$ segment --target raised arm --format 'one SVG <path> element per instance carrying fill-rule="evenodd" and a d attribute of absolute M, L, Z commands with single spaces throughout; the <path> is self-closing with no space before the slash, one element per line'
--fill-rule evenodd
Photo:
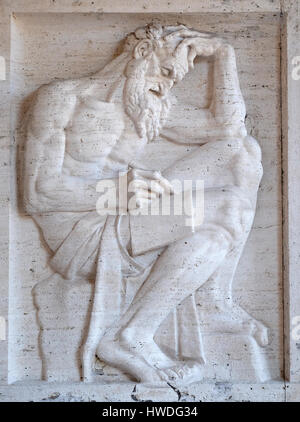
<path fill-rule="evenodd" d="M 202 40 L 198 44 L 194 40 L 194 55 L 205 56 L 214 56 L 212 94 L 212 100 L 209 109 L 194 109 L 186 116 L 189 121 L 188 125 L 180 116 L 176 123 L 164 128 L 161 132 L 162 136 L 179 143 L 192 143 L 201 144 L 209 141 L 230 138 L 242 137 L 247 134 L 244 122 L 246 113 L 244 100 L 240 89 L 234 49 L 230 45 L 209 40 Z"/>
<path fill-rule="evenodd" d="M 40 213 L 56 211 L 82 211 L 95 210 L 97 198 L 96 187 L 97 180 L 92 180 L 64 175 L 63 167 L 65 151 L 65 129 L 70 120 L 76 103 L 76 98 L 64 81 L 60 85 L 56 84 L 45 85 L 38 90 L 35 101 L 29 112 L 26 137 L 24 175 L 24 203 L 28 213 Z"/>
<path fill-rule="evenodd" d="M 244 100 L 240 88 L 237 70 L 235 54 L 233 47 L 227 44 L 220 47 L 215 53 L 214 70 L 214 77 L 213 96 L 210 110 L 217 126 L 223 127 L 226 132 L 230 135 L 236 136 L 242 133 L 246 134 L 245 121 L 246 110 Z"/>

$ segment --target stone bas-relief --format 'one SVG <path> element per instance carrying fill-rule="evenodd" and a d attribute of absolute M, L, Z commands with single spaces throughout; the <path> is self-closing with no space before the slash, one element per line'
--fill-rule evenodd
<path fill-rule="evenodd" d="M 269 378 L 268 369 L 260 349 L 268 344 L 267 328 L 241 308 L 232 298 L 232 281 L 255 214 L 256 196 L 262 173 L 260 149 L 255 139 L 248 135 L 244 125 L 245 107 L 239 84 L 233 48 L 217 37 L 181 26 L 161 26 L 157 24 L 138 29 L 125 39 L 123 53 L 94 75 L 74 80 L 57 81 L 41 87 L 37 92 L 26 117 L 26 138 L 24 174 L 24 201 L 26 209 L 38 225 L 51 252 L 50 264 L 54 275 L 35 286 L 33 293 L 40 329 L 40 340 L 44 377 L 48 380 L 72 380 L 80 377 L 86 381 L 99 380 L 108 367 L 117 369 L 117 376 L 155 385 L 166 382 L 187 383 L 209 379 L 234 380 L 249 379 L 262 381 Z M 100 180 L 118 183 L 120 172 L 126 173 L 136 206 L 147 205 L 163 195 L 174 191 L 173 180 L 204 180 L 204 223 L 193 228 L 174 223 L 174 216 L 137 216 L 135 207 L 126 209 L 126 215 L 101 215 L 96 205 L 100 195 L 95 188 Z M 180 109 L 180 104 L 174 104 L 172 89 L 192 68 L 196 57 L 214 60 L 210 107 L 197 110 L 196 125 L 187 124 L 172 114 Z M 162 172 L 150 167 L 145 150 L 158 137 L 167 145 L 190 145 L 192 149 L 170 164 L 166 156 L 166 167 Z"/>

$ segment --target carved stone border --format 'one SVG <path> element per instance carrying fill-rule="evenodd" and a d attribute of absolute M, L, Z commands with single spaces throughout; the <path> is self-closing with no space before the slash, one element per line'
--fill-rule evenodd
<path fill-rule="evenodd" d="M 9 307 L 9 225 L 10 169 L 10 146 L 12 141 L 10 130 L 10 86 L 9 82 L 10 46 L 10 22 L 14 17 L 14 13 L 170 13 L 236 13 L 241 12 L 282 13 L 281 65 L 282 89 L 282 156 L 283 208 L 283 271 L 284 331 L 284 358 L 285 368 L 284 381 L 253 385 L 237 384 L 231 386 L 230 393 L 216 389 L 215 384 L 201 384 L 201 388 L 192 386 L 187 389 L 185 400 L 210 400 L 296 401 L 300 398 L 300 341 L 292 333 L 297 334 L 296 324 L 300 324 L 300 105 L 300 81 L 293 77 L 294 57 L 300 56 L 300 0 L 257 0 L 253 3 L 246 0 L 209 0 L 171 0 L 134 0 L 96 0 L 92 1 L 80 0 L 0 0 L 0 57 L 0 67 L 5 62 L 6 66 L 4 79 L 2 67 L 0 71 L 0 244 L 0 324 L 8 321 Z M 43 382 L 31 384 L 29 389 L 21 385 L 7 385 L 9 370 L 8 331 L 5 340 L 0 340 L 0 384 L 1 400 L 42 400 L 45 396 L 50 397 L 53 387 Z M 112 385 L 95 396 L 93 385 L 82 386 L 68 384 L 60 386 L 63 395 L 73 390 L 75 397 L 92 397 L 99 401 L 106 399 L 132 400 L 133 385 Z M 172 395 L 169 400 L 175 400 Z"/>
<path fill-rule="evenodd" d="M 300 322 L 300 176 L 299 160 L 300 156 L 300 81 L 293 72 L 295 65 L 295 58 L 300 55 L 300 1 L 284 1 L 282 10 L 283 16 L 281 51 L 282 101 L 282 171 L 283 193 L 283 271 L 284 281 L 283 285 L 284 293 L 284 344 L 285 378 L 292 382 L 300 382 L 300 339 L 297 340 L 297 326 Z"/>

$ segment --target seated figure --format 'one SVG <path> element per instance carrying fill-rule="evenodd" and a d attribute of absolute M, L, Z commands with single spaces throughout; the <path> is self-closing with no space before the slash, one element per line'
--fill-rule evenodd
<path fill-rule="evenodd" d="M 26 129 L 24 180 L 24 201 L 26 209 L 40 228 L 51 252 L 50 265 L 56 274 L 34 286 L 34 292 L 41 324 L 45 323 L 42 316 L 43 298 L 52 288 L 61 291 L 71 284 L 91 280 L 94 284 L 88 331 L 82 350 L 82 378 L 87 381 L 92 379 L 95 357 L 141 382 L 154 383 L 176 379 L 200 380 L 204 359 L 192 360 L 175 359 L 154 341 L 157 331 L 168 315 L 209 280 L 214 284 L 214 294 L 208 299 L 212 304 L 211 321 L 215 320 L 219 332 L 248 333 L 263 347 L 268 341 L 266 328 L 233 302 L 231 295 L 232 280 L 242 251 L 251 228 L 255 212 L 257 191 L 262 174 L 260 149 L 255 139 L 247 135 L 244 123 L 245 107 L 239 84 L 233 48 L 215 36 L 180 26 L 149 25 L 127 35 L 123 52 L 100 71 L 90 76 L 72 80 L 55 81 L 38 89 L 24 122 Z M 159 237 L 161 228 L 155 215 L 144 219 L 158 239 L 154 246 L 146 237 L 142 250 L 134 246 L 134 238 L 143 236 L 142 231 L 135 232 L 138 208 L 174 191 L 172 182 L 176 180 L 204 180 L 204 219 L 202 224 L 183 232 L 181 227 L 170 232 L 167 240 Z M 214 58 L 212 101 L 208 109 L 195 110 L 190 118 L 197 121 L 197 126 L 182 124 L 179 116 L 177 125 L 169 124 L 168 115 L 172 113 L 171 96 L 173 85 L 179 83 L 192 68 L 196 56 Z M 138 168 L 135 164 L 147 145 L 159 136 L 171 143 L 194 145 L 193 150 L 161 172 L 149 168 L 146 161 Z M 119 215 L 100 213 L 96 206 L 99 196 L 96 188 L 99 181 L 111 182 L 112 188 L 119 183 L 119 172 L 127 175 L 136 206 L 120 210 Z M 126 296 L 126 277 L 140 276 L 140 280 L 130 297 Z M 197 321 L 199 332 L 201 336 L 201 321 Z"/>

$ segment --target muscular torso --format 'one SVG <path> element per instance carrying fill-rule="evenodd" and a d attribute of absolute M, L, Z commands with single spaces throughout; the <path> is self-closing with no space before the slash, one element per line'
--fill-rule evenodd
<path fill-rule="evenodd" d="M 182 158 L 192 152 L 184 130 L 175 140 L 176 152 L 171 150 L 175 148 L 173 142 L 159 140 L 156 148 L 139 137 L 133 123 L 124 111 L 123 96 L 123 84 L 106 83 L 104 79 L 92 79 L 84 78 L 76 81 L 64 81 L 52 87 L 45 87 L 42 100 L 36 106 L 36 113 L 33 126 L 41 129 L 36 136 L 44 150 L 39 154 L 51 157 L 44 162 L 42 159 L 36 170 L 30 167 L 32 162 L 28 153 L 29 174 L 36 174 L 37 178 L 32 180 L 32 192 L 39 194 L 35 189 L 36 183 L 44 183 L 43 188 L 48 201 L 54 191 L 61 192 L 61 198 L 54 198 L 50 209 L 63 208 L 63 204 L 67 202 L 66 209 L 73 208 L 73 198 L 71 194 L 76 186 L 77 204 L 73 209 L 90 209 L 95 204 L 95 182 L 104 179 L 117 178 L 120 171 L 127 171 L 129 167 L 152 170 L 161 170 L 166 177 L 174 175 L 174 171 L 164 172 L 171 167 L 176 171 L 178 161 L 183 160 L 181 167 L 186 160 Z M 241 184 L 242 176 L 239 163 L 250 158 L 240 137 L 239 147 L 233 137 L 229 144 L 213 140 L 209 141 L 211 153 L 205 158 L 205 148 L 194 143 L 192 155 L 187 159 L 186 168 L 180 175 L 180 179 L 203 179 L 206 187 L 221 187 L 225 185 Z M 45 101 L 49 106 L 45 128 L 39 118 L 39 109 L 45 108 Z M 252 169 L 260 165 L 259 153 L 251 162 L 248 167 Z M 171 111 L 172 120 L 168 120 L 176 128 L 176 118 Z M 188 162 L 195 155 L 198 150 L 200 154 L 198 158 Z M 68 201 L 63 194 L 64 190 L 70 193 Z M 83 195 L 89 202 L 81 206 Z M 36 140 L 32 137 L 32 145 L 36 146 Z M 248 190 L 247 180 L 243 187 Z M 47 113 L 43 109 L 42 118 Z M 82 180 L 80 192 L 78 184 Z M 201 140 L 201 127 L 198 132 Z M 88 184 L 84 184 L 85 179 Z M 90 178 L 93 182 L 89 183 Z"/>
<path fill-rule="evenodd" d="M 68 123 L 65 129 L 65 157 L 63 171 L 73 176 L 78 176 L 97 179 L 115 177 L 117 172 L 127 170 L 131 162 L 136 156 L 140 150 L 144 147 L 145 143 L 138 137 L 133 124 L 125 113 L 122 104 L 111 102 L 107 102 L 103 99 L 99 99 L 98 87 L 96 83 L 91 82 L 88 88 L 82 87 L 82 93 L 77 86 L 76 103 L 69 117 Z"/>

